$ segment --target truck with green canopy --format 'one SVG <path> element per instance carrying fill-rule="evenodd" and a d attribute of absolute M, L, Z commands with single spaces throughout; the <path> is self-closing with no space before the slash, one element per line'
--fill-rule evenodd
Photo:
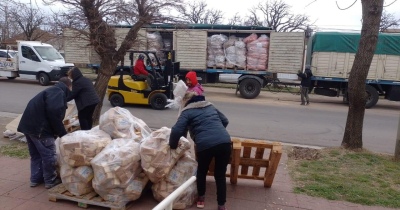
<path fill-rule="evenodd" d="M 307 59 L 306 63 L 310 65 L 314 76 L 312 82 L 315 95 L 316 94 L 334 97 L 342 96 L 344 102 L 348 102 L 347 92 L 349 75 L 351 71 L 360 40 L 360 33 L 329 32 L 316 32 L 308 42 Z M 388 33 L 382 33 L 378 35 L 378 40 L 374 56 L 369 69 L 366 84 L 367 99 L 366 108 L 370 108 L 377 104 L 380 97 L 393 101 L 400 101 L 400 34 Z"/>

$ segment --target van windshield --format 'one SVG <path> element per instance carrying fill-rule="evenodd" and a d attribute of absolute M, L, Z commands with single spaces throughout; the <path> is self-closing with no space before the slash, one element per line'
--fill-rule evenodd
<path fill-rule="evenodd" d="M 34 48 L 38 53 L 43 60 L 53 61 L 56 60 L 60 60 L 64 58 L 59 54 L 55 48 L 46 46 L 34 46 Z"/>

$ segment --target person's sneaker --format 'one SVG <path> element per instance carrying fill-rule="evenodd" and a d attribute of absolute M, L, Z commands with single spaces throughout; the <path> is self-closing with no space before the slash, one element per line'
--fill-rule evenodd
<path fill-rule="evenodd" d="M 42 183 L 30 182 L 30 187 L 36 187 L 40 185 Z"/>
<path fill-rule="evenodd" d="M 310 103 L 311 102 L 306 102 L 306 105 L 309 105 Z"/>
<path fill-rule="evenodd" d="M 227 210 L 227 207 L 226 209 L 225 205 L 220 206 L 222 205 L 218 205 L 218 210 Z"/>
<path fill-rule="evenodd" d="M 45 183 L 45 188 L 48 189 L 49 189 L 61 183 L 62 183 L 60 179 L 58 178 L 57 178 L 52 182 L 54 183 L 46 184 Z"/>
<path fill-rule="evenodd" d="M 300 105 L 305 105 L 305 103 L 301 103 Z"/>
<path fill-rule="evenodd" d="M 203 196 L 199 196 L 197 202 L 197 208 L 204 208 L 205 204 L 204 206 L 205 197 Z"/>

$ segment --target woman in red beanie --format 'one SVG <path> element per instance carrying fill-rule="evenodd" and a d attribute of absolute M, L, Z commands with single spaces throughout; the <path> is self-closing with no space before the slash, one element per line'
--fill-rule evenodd
<path fill-rule="evenodd" d="M 199 83 L 198 82 L 196 72 L 192 71 L 191 71 L 186 74 L 186 83 L 188 87 L 188 91 L 196 92 L 198 96 L 199 95 L 203 95 L 204 90 L 201 84 Z"/>

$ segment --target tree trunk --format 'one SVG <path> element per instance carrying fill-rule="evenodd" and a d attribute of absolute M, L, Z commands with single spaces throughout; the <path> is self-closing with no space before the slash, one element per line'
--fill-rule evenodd
<path fill-rule="evenodd" d="M 365 112 L 366 94 L 365 83 L 376 46 L 383 7 L 383 0 L 362 0 L 362 19 L 363 19 L 360 42 L 350 74 L 348 85 L 349 108 L 345 131 L 342 143 L 342 147 L 349 149 L 361 149 L 363 144 L 362 139 L 363 121 Z"/>
<path fill-rule="evenodd" d="M 93 124 L 95 125 L 99 124 L 99 120 L 101 113 L 104 98 L 106 94 L 107 87 L 109 80 L 113 73 L 118 62 L 114 62 L 110 59 L 102 59 L 98 73 L 98 74 L 95 85 L 95 89 L 100 98 L 100 103 L 97 105 L 93 114 Z"/>
<path fill-rule="evenodd" d="M 397 132 L 397 137 L 396 141 L 395 152 L 394 156 L 395 160 L 399 161 L 400 159 L 400 117 L 399 115 L 399 120 Z"/>

